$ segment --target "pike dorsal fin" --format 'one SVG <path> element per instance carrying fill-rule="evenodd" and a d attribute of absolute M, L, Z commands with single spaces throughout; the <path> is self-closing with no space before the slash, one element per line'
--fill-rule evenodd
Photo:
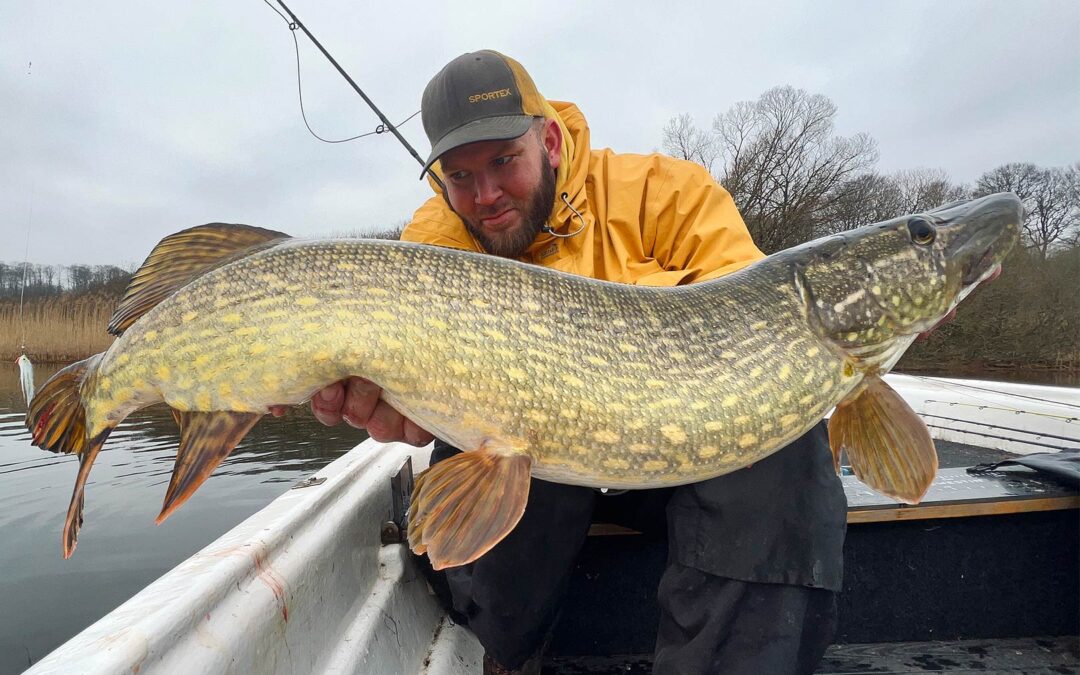
<path fill-rule="evenodd" d="M 262 416 L 257 413 L 247 413 L 228 411 L 186 411 L 173 414 L 180 426 L 180 444 L 170 482 L 161 511 L 155 522 L 159 524 L 188 499 L 213 471 L 231 452 Z"/>
<path fill-rule="evenodd" d="M 286 233 L 240 224 L 211 223 L 194 227 L 168 236 L 159 242 L 133 276 L 109 323 L 108 330 L 112 335 L 119 335 L 144 314 L 178 289 L 202 274 L 233 260 L 244 257 L 289 237 Z"/>

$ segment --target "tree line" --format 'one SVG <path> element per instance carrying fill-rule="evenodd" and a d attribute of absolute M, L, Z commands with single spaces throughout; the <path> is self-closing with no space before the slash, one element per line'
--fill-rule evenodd
<path fill-rule="evenodd" d="M 68 291 L 78 294 L 100 291 L 117 294 L 122 293 L 132 273 L 128 270 L 112 265 L 44 265 L 29 263 L 6 263 L 0 260 L 0 299 L 36 299 L 54 297 Z"/>
<path fill-rule="evenodd" d="M 714 117 L 709 127 L 698 127 L 688 113 L 672 118 L 663 129 L 662 146 L 667 154 L 703 165 L 730 192 L 758 246 L 768 254 L 823 236 L 931 208 L 954 201 L 1010 190 L 1025 203 L 1023 242 L 1005 262 L 1003 277 L 966 299 L 956 320 L 909 350 L 900 367 L 964 371 L 996 366 L 1028 368 L 1036 366 L 1080 370 L 1080 161 L 1064 167 L 1041 167 L 1029 162 L 1008 163 L 985 171 L 970 185 L 955 181 L 939 168 L 918 168 L 887 174 L 874 169 L 880 155 L 875 140 L 865 132 L 845 137 L 835 133 L 836 105 L 828 98 L 786 85 L 765 91 L 757 100 L 740 102 Z"/>
<path fill-rule="evenodd" d="M 837 108 L 829 98 L 786 85 L 768 90 L 755 101 L 742 101 L 714 117 L 709 128 L 698 127 L 688 113 L 671 119 L 663 130 L 662 147 L 667 154 L 704 165 L 732 195 L 759 247 L 768 254 L 825 235 L 938 206 L 951 201 L 1005 191 L 1015 192 L 1025 204 L 1024 244 L 1044 259 L 1054 251 L 1076 246 L 1080 239 L 1080 161 L 1065 167 L 1040 167 L 1030 163 L 1010 163 L 985 171 L 972 186 L 953 181 L 942 169 L 918 168 L 885 175 L 873 169 L 879 157 L 876 141 L 865 132 L 846 137 L 834 133 Z"/>

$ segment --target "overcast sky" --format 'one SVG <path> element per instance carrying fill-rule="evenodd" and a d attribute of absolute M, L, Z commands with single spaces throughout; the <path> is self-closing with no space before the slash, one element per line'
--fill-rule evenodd
<path fill-rule="evenodd" d="M 417 111 L 423 86 L 446 61 L 468 50 L 495 48 L 522 61 L 546 97 L 577 102 L 590 121 L 593 144 L 632 153 L 657 150 L 665 122 L 687 111 L 702 125 L 738 101 L 754 99 L 771 86 L 787 84 L 830 97 L 837 105 L 839 133 L 867 132 L 879 143 L 881 172 L 920 167 L 943 168 L 954 180 L 969 182 L 1000 163 L 1022 160 L 1053 167 L 1080 160 L 1080 2 L 1073 0 L 730 2 L 546 2 L 392 3 L 292 0 L 290 6 L 393 121 Z M 294 47 L 286 24 L 260 0 L 7 2 L 0 27 L 0 261 L 21 261 L 29 228 L 29 260 L 38 263 L 137 264 L 163 235 L 209 221 L 243 222 L 303 235 L 384 229 L 406 219 L 429 193 L 415 162 L 389 134 L 338 145 L 321 144 L 304 129 L 297 102 Z M 371 130 L 378 120 L 301 34 L 300 43 L 306 110 L 315 130 L 335 139 Z M 422 156 L 430 149 L 418 117 L 402 128 Z"/>

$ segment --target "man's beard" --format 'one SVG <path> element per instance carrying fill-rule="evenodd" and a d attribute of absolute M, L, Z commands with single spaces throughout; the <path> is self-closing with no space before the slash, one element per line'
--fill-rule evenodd
<path fill-rule="evenodd" d="M 462 218 L 467 229 L 479 242 L 487 253 L 502 257 L 517 258 L 527 250 L 544 227 L 554 207 L 556 184 L 555 174 L 546 153 L 541 153 L 541 182 L 528 204 L 521 212 L 523 216 L 521 225 L 489 235 L 479 227 L 477 222 Z M 519 204 L 515 202 L 512 207 L 520 208 Z"/>

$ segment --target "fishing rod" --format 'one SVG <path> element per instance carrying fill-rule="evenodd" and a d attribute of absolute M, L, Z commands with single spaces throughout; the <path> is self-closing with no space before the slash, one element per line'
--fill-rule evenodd
<path fill-rule="evenodd" d="M 282 7 L 291 19 L 290 30 L 301 29 L 305 34 L 357 93 L 375 113 L 381 121 L 383 128 L 390 131 L 399 141 L 416 161 L 423 167 L 425 162 L 407 140 L 401 135 L 397 129 L 343 68 L 325 48 L 296 15 L 282 0 L 277 0 L 278 4 Z M 435 172 L 430 167 L 425 170 L 429 177 L 445 192 L 445 186 Z"/>

